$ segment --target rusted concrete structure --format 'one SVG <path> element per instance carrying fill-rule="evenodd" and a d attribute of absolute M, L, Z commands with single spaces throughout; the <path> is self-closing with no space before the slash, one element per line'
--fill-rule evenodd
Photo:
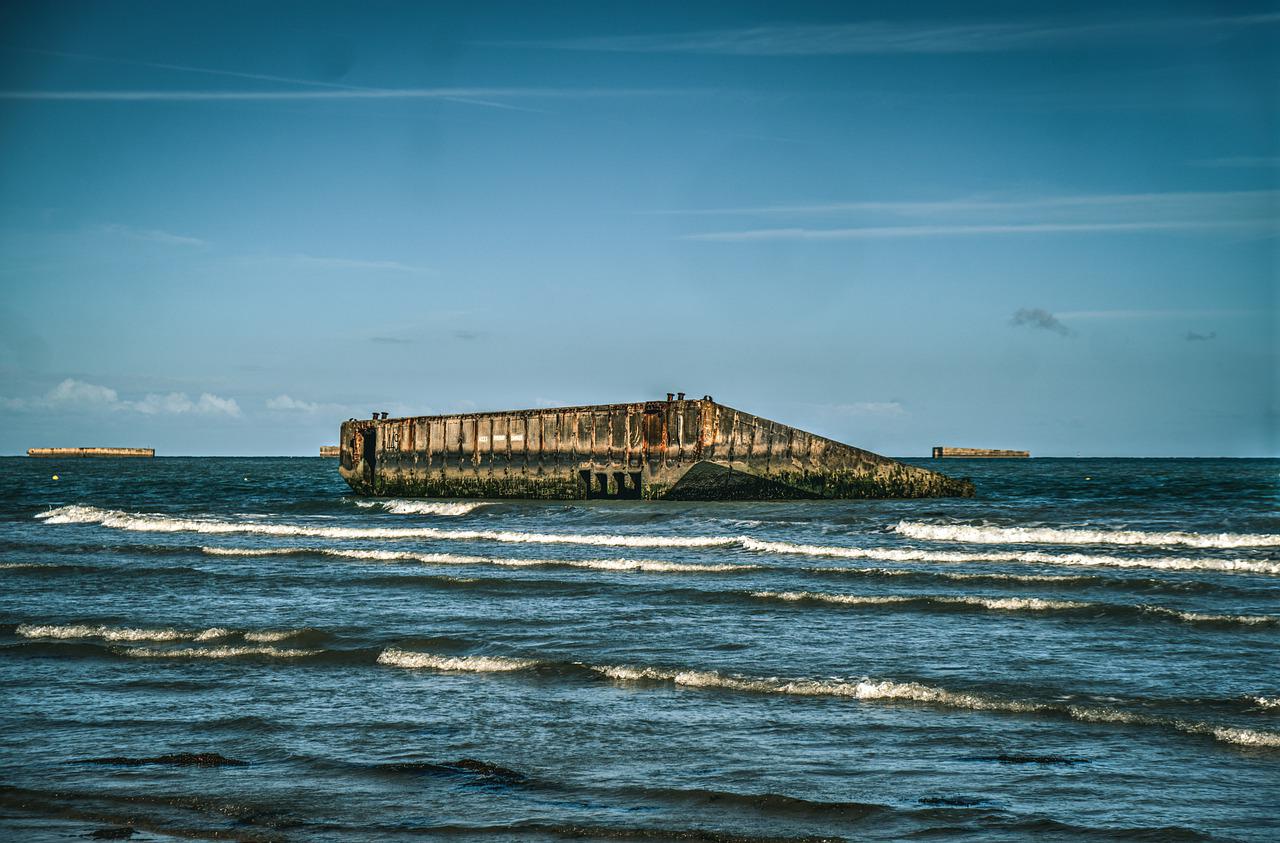
<path fill-rule="evenodd" d="M 329 457 L 336 458 L 341 456 L 341 450 L 340 446 L 332 445 L 334 446 L 320 446 L 319 453 L 320 457 Z"/>
<path fill-rule="evenodd" d="M 1030 458 L 1030 451 L 1015 450 L 991 449 L 936 446 L 932 449 L 932 458 Z"/>
<path fill-rule="evenodd" d="M 63 458 L 96 457 L 114 457 L 149 458 L 155 456 L 155 450 L 151 448 L 88 447 L 76 447 L 72 448 L 32 448 L 27 451 L 28 457 Z"/>
<path fill-rule="evenodd" d="M 715 403 L 709 396 L 697 401 L 669 394 L 667 401 L 391 419 L 350 420 L 342 424 L 340 473 L 358 494 L 405 496 L 566 499 L 599 498 L 701 500 L 831 498 L 907 498 L 973 495 L 973 484 L 909 465 Z"/>

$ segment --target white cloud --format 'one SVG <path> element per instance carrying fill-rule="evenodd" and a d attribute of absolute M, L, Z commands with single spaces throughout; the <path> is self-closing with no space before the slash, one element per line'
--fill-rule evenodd
<path fill-rule="evenodd" d="M 267 400 L 266 407 L 270 410 L 276 411 L 312 413 L 317 412 L 320 408 L 319 404 L 295 399 L 285 393 Z"/>
<path fill-rule="evenodd" d="M 184 392 L 172 392 L 165 394 L 148 394 L 138 402 L 122 402 L 126 408 L 148 415 L 166 414 L 173 415 L 193 413 L 207 415 L 216 415 L 223 414 L 233 417 L 239 417 L 243 414 L 235 399 L 225 398 L 209 393 L 203 393 L 194 401 Z"/>
<path fill-rule="evenodd" d="M 165 394 L 151 393 L 138 400 L 122 400 L 115 389 L 67 377 L 44 395 L 35 399 L 9 398 L 0 399 L 0 406 L 13 410 L 95 409 L 116 412 L 132 412 L 150 416 L 191 414 L 222 415 L 238 418 L 243 414 L 236 400 L 205 392 L 193 401 L 186 392 L 172 392 Z"/>
<path fill-rule="evenodd" d="M 195 407 L 196 412 L 216 414 L 220 413 L 235 417 L 240 417 L 242 413 L 237 401 L 232 398 L 224 398 L 207 392 L 201 394 L 200 398 Z"/>
<path fill-rule="evenodd" d="M 51 404 L 64 404 L 71 403 L 113 406 L 119 403 L 118 393 L 113 389 L 69 378 L 61 382 L 47 393 L 45 397 L 46 401 Z"/>

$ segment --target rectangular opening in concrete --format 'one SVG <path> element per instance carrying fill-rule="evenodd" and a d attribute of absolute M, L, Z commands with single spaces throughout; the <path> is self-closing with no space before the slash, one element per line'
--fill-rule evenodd
<path fill-rule="evenodd" d="M 376 466 L 377 453 L 376 453 L 377 429 L 370 427 L 363 432 L 363 450 L 362 457 L 367 467 L 371 472 Z"/>
<path fill-rule="evenodd" d="M 622 499 L 637 499 L 641 498 L 640 472 L 614 472 L 613 475 L 616 492 L 613 496 Z"/>

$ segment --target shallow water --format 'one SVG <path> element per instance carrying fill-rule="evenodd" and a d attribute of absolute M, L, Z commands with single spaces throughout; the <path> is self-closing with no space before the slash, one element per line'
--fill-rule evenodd
<path fill-rule="evenodd" d="M 4 458 L 0 517 L 0 832 L 21 839 L 57 839 L 132 824 L 139 839 L 364 840 L 452 836 L 494 839 L 686 839 L 971 837 L 975 839 L 1277 839 L 1280 829 L 1280 460 L 1091 460 L 947 461 L 942 467 L 977 482 L 975 500 L 729 503 L 381 501 L 351 497 L 330 459 L 33 460 Z M 240 765 L 195 764 L 178 753 L 215 753 Z"/>

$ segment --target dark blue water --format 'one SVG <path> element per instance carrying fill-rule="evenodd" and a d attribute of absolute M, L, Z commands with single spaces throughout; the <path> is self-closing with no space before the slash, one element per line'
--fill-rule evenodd
<path fill-rule="evenodd" d="M 0 836 L 40 841 L 132 826 L 136 839 L 393 840 L 445 836 L 497 839 L 674 839 L 728 841 L 766 838 L 1179 839 L 1277 840 L 1280 831 L 1280 460 L 1050 460 L 945 463 L 978 484 L 976 500 L 759 503 L 535 502 L 454 503 L 356 500 L 339 479 L 334 461 L 302 459 L 1 460 L 0 501 Z"/>

